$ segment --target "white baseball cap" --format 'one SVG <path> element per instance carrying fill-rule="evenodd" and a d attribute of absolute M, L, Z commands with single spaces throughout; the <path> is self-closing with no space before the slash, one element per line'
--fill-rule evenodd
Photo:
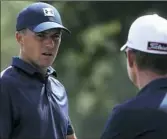
<path fill-rule="evenodd" d="M 163 18 L 156 14 L 152 14 L 154 15 L 145 15 L 138 18 L 133 22 L 129 30 L 128 37 L 128 39 L 125 45 L 122 46 L 120 50 L 122 51 L 126 49 L 127 47 L 130 48 L 144 52 L 148 53 L 159 54 L 167 54 L 167 20 Z"/>

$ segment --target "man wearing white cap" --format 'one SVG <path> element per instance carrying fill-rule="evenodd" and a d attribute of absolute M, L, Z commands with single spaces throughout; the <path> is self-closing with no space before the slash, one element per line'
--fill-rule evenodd
<path fill-rule="evenodd" d="M 161 17 L 156 14 L 152 15 L 148 15 L 142 16 L 136 19 L 132 24 L 129 31 L 127 43 L 120 49 L 126 53 L 127 61 L 127 67 L 128 75 L 130 79 L 136 87 L 140 90 L 137 96 L 124 103 L 119 105 L 115 107 L 105 127 L 105 129 L 100 139 L 167 139 L 167 20 Z"/>

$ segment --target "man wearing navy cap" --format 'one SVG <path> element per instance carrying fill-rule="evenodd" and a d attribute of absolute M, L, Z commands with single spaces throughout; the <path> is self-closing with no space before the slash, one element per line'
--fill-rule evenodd
<path fill-rule="evenodd" d="M 30 5 L 24 9 L 18 14 L 16 28 L 16 39 L 20 46 L 20 53 L 18 57 L 13 57 L 12 64 L 1 73 L 0 86 L 1 84 L 0 99 L 0 139 L 69 139 L 76 139 L 75 133 L 70 120 L 68 112 L 68 100 L 65 88 L 56 78 L 57 75 L 55 70 L 51 67 L 56 57 L 59 47 L 61 40 L 62 31 L 70 32 L 67 28 L 63 26 L 59 12 L 52 6 L 46 3 L 38 2 Z"/>
<path fill-rule="evenodd" d="M 138 18 L 134 21 L 130 28 L 128 36 L 128 42 L 120 49 L 126 53 L 127 64 L 127 68 L 128 74 L 130 79 L 136 87 L 140 90 L 137 96 L 121 104 L 114 108 L 111 115 L 108 120 L 103 133 L 100 139 L 167 139 L 167 20 L 155 14 L 153 15 L 145 15 Z"/>

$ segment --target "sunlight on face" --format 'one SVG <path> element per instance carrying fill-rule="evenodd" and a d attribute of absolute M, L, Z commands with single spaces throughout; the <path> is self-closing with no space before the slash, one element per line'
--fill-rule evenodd
<path fill-rule="evenodd" d="M 57 54 L 61 40 L 61 37 L 62 33 L 60 29 L 53 29 L 38 33 L 35 33 L 27 29 L 24 33 L 18 34 L 21 35 L 22 44 L 21 42 L 21 50 L 20 54 L 23 59 L 24 60 L 35 66 L 39 68 L 46 68 L 52 65 L 57 55 Z"/>

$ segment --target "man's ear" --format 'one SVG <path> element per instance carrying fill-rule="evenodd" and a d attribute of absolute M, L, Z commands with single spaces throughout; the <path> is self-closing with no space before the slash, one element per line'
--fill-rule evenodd
<path fill-rule="evenodd" d="M 129 65 L 130 69 L 131 68 L 134 66 L 136 57 L 135 56 L 133 52 L 131 51 L 127 51 L 127 61 Z"/>
<path fill-rule="evenodd" d="M 15 37 L 18 43 L 22 46 L 24 42 L 23 39 L 23 34 L 22 34 L 18 32 L 16 32 L 15 35 Z"/>

